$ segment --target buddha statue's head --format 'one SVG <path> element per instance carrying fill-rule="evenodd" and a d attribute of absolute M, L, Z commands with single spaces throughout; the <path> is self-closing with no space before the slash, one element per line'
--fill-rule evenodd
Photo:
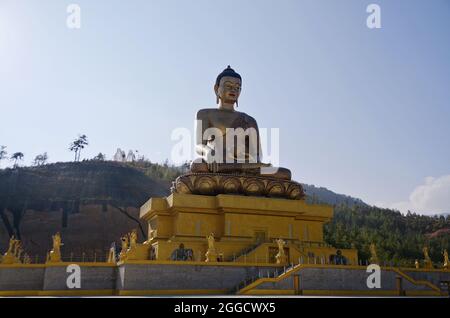
<path fill-rule="evenodd" d="M 241 76 L 237 73 L 229 66 L 221 73 L 217 77 L 214 88 L 215 93 L 217 102 L 220 108 L 233 109 L 234 104 L 237 104 L 241 89 L 242 80 Z"/>

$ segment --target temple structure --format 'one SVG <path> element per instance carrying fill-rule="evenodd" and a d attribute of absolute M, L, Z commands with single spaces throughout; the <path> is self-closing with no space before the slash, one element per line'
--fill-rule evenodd
<path fill-rule="evenodd" d="M 242 77 L 229 66 L 218 75 L 214 86 L 218 107 L 214 109 L 203 109 L 197 112 L 197 151 L 200 157 L 192 163 L 190 172 L 177 178 L 173 184 L 171 196 L 163 198 L 151 198 L 141 209 L 141 217 L 149 223 L 149 239 L 155 260 L 169 260 L 182 243 L 185 250 L 192 250 L 192 258 L 196 261 L 212 261 L 206 255 L 208 248 L 206 236 L 214 233 L 216 261 L 241 261 L 259 263 L 277 263 L 276 256 L 279 252 L 276 240 L 283 239 L 285 255 L 284 261 L 294 263 L 302 259 L 319 264 L 338 261 L 347 264 L 357 264 L 357 250 L 351 249 L 338 251 L 334 248 L 325 244 L 323 237 L 323 225 L 332 218 L 333 210 L 331 206 L 307 204 L 301 184 L 291 180 L 291 171 L 285 168 L 273 167 L 269 164 L 260 162 L 262 157 L 259 132 L 256 120 L 247 114 L 235 110 L 242 87 Z"/>

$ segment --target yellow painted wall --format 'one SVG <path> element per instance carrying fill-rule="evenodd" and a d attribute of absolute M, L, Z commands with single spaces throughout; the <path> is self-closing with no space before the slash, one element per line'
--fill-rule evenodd
<path fill-rule="evenodd" d="M 174 236 L 194 236 L 205 237 L 212 232 L 218 237 L 221 237 L 223 234 L 223 229 L 220 225 L 224 222 L 221 222 L 222 216 L 217 214 L 196 213 L 180 212 L 176 212 L 176 213 L 173 219 L 174 223 Z"/>

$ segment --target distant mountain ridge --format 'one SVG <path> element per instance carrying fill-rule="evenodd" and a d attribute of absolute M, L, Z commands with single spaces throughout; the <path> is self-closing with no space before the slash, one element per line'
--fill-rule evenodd
<path fill-rule="evenodd" d="M 331 205 L 346 205 L 350 207 L 357 206 L 355 205 L 362 206 L 370 206 L 358 198 L 354 198 L 354 197 L 342 194 L 338 194 L 324 187 L 317 187 L 314 185 L 302 184 L 302 185 L 307 196 L 307 201 L 311 203 L 325 203 Z"/>

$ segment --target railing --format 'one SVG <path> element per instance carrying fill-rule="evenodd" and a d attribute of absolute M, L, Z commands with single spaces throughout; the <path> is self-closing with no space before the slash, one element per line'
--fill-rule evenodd
<path fill-rule="evenodd" d="M 227 258 L 225 261 L 234 262 L 241 257 L 249 254 L 259 247 L 262 244 L 266 242 L 258 242 L 258 243 L 244 249 L 239 253 Z"/>
<path fill-rule="evenodd" d="M 109 252 L 105 252 L 103 253 L 84 253 L 78 254 L 70 253 L 69 255 L 65 255 L 61 256 L 62 263 L 63 262 L 94 262 L 92 263 L 101 262 L 107 262 L 108 258 Z"/>
<path fill-rule="evenodd" d="M 90 252 L 75 253 L 65 254 L 61 255 L 61 262 L 65 262 L 84 263 L 84 262 L 97 263 L 108 262 L 109 251 L 102 252 L 104 253 Z M 25 255 L 21 255 L 20 260 L 22 263 L 37 264 L 44 264 L 47 260 L 47 256 L 39 255 L 29 255 L 27 260 Z"/>
<path fill-rule="evenodd" d="M 252 277 L 240 282 L 240 283 L 229 290 L 230 295 L 231 294 L 235 294 L 236 293 L 243 288 L 262 278 L 276 278 L 296 268 L 299 264 L 295 265 L 291 263 L 289 265 L 279 268 L 268 269 L 264 270 L 264 271 L 260 269 L 257 273 L 259 274 Z"/>
<path fill-rule="evenodd" d="M 325 259 L 324 261 L 318 262 L 316 257 L 301 257 L 298 259 L 298 263 L 291 263 L 285 266 L 279 268 L 275 268 L 271 269 L 259 270 L 258 274 L 243 281 L 229 290 L 229 294 L 235 294 L 240 290 L 251 284 L 259 279 L 264 278 L 276 278 L 289 272 L 295 269 L 299 266 L 304 265 L 343 265 L 352 266 L 352 264 L 344 264 L 337 261 L 331 262 Z M 367 261 L 363 262 L 360 260 L 359 265 L 363 266 L 365 262 L 366 266 L 371 263 Z"/>

